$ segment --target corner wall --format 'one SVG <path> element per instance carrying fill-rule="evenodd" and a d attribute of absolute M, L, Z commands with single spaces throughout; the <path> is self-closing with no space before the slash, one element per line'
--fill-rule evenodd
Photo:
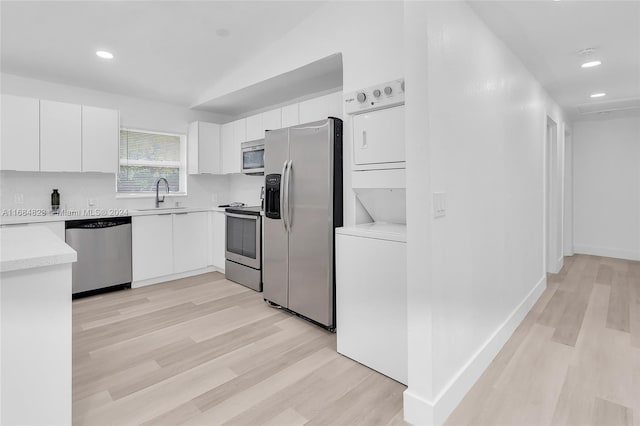
<path fill-rule="evenodd" d="M 640 260 L 640 116 L 594 121 L 576 122 L 573 127 L 574 246 L 575 253 L 579 253 L 635 260 Z"/>
<path fill-rule="evenodd" d="M 559 145 L 563 148 L 564 124 L 562 113 L 524 66 L 487 27 L 464 2 L 405 2 L 407 113 L 407 150 L 409 342 L 409 386 L 405 394 L 405 420 L 415 424 L 442 424 L 501 348 L 545 288 L 545 194 L 546 120 L 549 115 L 557 124 Z M 433 218 L 432 197 L 433 192 L 446 192 L 446 217 Z"/>

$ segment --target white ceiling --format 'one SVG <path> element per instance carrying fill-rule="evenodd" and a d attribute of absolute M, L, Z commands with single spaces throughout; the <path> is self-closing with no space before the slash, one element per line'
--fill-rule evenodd
<path fill-rule="evenodd" d="M 222 76 L 231 72 L 244 61 L 281 37 L 321 6 L 323 1 L 42 1 L 2 1 L 0 5 L 1 65 L 2 72 L 60 83 L 189 106 Z M 578 107 L 585 104 L 609 104 L 621 99 L 640 98 L 640 1 L 567 1 L 540 0 L 536 1 L 468 1 L 473 8 L 487 24 L 520 58 L 556 101 L 575 118 L 579 116 Z M 265 88 L 236 94 L 234 99 L 214 100 L 198 108 L 238 113 L 257 106 L 249 106 L 247 99 Z M 591 58 L 603 60 L 603 66 L 585 70 L 580 68 L 581 63 Z M 101 60 L 94 55 L 97 49 L 109 50 L 117 56 L 111 61 Z M 576 52 L 587 47 L 597 48 L 596 53 L 589 58 L 580 57 Z M 589 94 L 597 91 L 607 92 L 607 97 L 597 101 L 590 99 Z M 231 33 L 225 38 L 216 34 L 223 28 Z"/>
<path fill-rule="evenodd" d="M 586 104 L 599 104 L 608 107 L 623 99 L 640 98 L 640 1 L 562 1 L 541 0 L 537 1 L 470 1 L 470 5 L 486 23 L 524 63 L 550 94 L 574 119 L 579 118 L 578 106 Z M 601 66 L 583 70 L 580 65 L 590 59 L 603 61 Z M 595 53 L 588 57 L 580 56 L 577 51 L 590 47 L 596 48 Z M 596 92 L 607 92 L 607 97 L 592 101 L 589 95 Z"/>
<path fill-rule="evenodd" d="M 247 113 L 281 104 L 290 103 L 293 99 L 300 100 L 310 95 L 341 88 L 343 83 L 342 54 L 334 54 L 296 69 L 242 89 L 200 104 L 195 109 L 203 110 L 235 117 L 239 117 Z"/>
<path fill-rule="evenodd" d="M 162 1 L 152 2 L 122 1 L 2 1 L 0 5 L 1 21 L 1 72 L 66 84 L 188 106 L 219 78 L 285 34 L 322 5 L 319 1 Z M 101 49 L 114 53 L 115 59 L 108 61 L 95 57 L 95 51 Z M 216 33 L 221 29 L 229 31 L 229 35 L 223 38 Z"/>

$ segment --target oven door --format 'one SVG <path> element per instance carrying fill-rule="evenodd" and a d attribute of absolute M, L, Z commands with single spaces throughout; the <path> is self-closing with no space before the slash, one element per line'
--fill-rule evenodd
<path fill-rule="evenodd" d="M 247 174 L 264 174 L 264 141 L 259 141 L 257 142 L 248 142 L 242 144 L 242 154 L 241 163 L 242 173 Z"/>
<path fill-rule="evenodd" d="M 226 259 L 238 263 L 248 266 L 255 269 L 261 269 L 261 225 L 260 216 L 231 213 L 225 213 L 226 217 Z"/>

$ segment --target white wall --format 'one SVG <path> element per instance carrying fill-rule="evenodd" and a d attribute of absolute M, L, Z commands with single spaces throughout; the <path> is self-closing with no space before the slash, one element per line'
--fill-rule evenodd
<path fill-rule="evenodd" d="M 545 287 L 544 253 L 545 197 L 544 172 L 546 119 L 548 115 L 564 129 L 562 113 L 522 64 L 486 26 L 464 2 L 406 2 L 405 9 L 406 112 L 408 233 L 409 385 L 405 395 L 405 420 L 415 424 L 441 424 L 455 407 L 509 337 Z M 446 192 L 447 214 L 434 220 L 431 197 L 432 192 Z M 563 133 L 557 139 L 563 144 Z"/>
<path fill-rule="evenodd" d="M 227 117 L 164 103 L 150 101 L 77 87 L 58 84 L 7 74 L 0 74 L 0 80 L 2 93 L 116 109 L 120 110 L 121 127 L 187 134 L 189 122 L 198 120 L 212 122 L 226 121 Z M 89 173 L 38 173 L 1 171 L 0 176 L 0 204 L 4 208 L 48 208 L 50 204 L 50 195 L 52 188 L 60 189 L 62 206 L 77 209 L 87 208 L 87 198 L 95 198 L 97 203 L 94 208 L 138 208 L 153 207 L 153 199 L 115 199 L 115 176 L 111 174 Z M 209 206 L 215 204 L 212 197 L 215 193 L 219 202 L 226 202 L 228 197 L 228 178 L 224 176 L 197 175 L 188 177 L 188 196 L 168 199 L 168 204 L 178 200 L 185 205 L 194 206 Z M 19 205 L 14 202 L 14 194 L 24 194 L 24 203 Z"/>
<path fill-rule="evenodd" d="M 640 260 L 640 116 L 616 119 L 578 122 L 573 125 L 573 176 L 574 198 L 574 249 L 576 253 L 582 253 L 636 260 Z"/>
<path fill-rule="evenodd" d="M 328 2 L 279 40 L 220 80 L 197 101 L 196 105 L 268 79 L 336 53 L 342 53 L 343 69 L 343 91 L 346 93 L 375 84 L 403 77 L 403 1 L 361 2 L 344 2 Z M 356 199 L 351 187 L 351 152 L 350 148 L 352 135 L 350 120 L 344 114 L 344 147 L 344 225 L 354 224 L 356 216 Z"/>

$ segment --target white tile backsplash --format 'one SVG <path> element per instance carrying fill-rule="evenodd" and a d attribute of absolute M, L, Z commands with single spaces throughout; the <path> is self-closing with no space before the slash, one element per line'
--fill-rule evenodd
<path fill-rule="evenodd" d="M 0 206 L 4 209 L 16 208 L 23 209 L 49 209 L 52 189 L 57 188 L 61 196 L 60 207 L 64 209 L 81 209 L 88 208 L 89 199 L 95 204 L 91 208 L 107 209 L 112 208 L 123 208 L 128 209 L 149 208 L 154 206 L 154 198 L 117 198 L 115 190 L 115 178 L 114 174 L 92 173 L 58 173 L 1 171 L 0 176 Z M 230 199 L 230 190 L 229 177 L 224 175 L 195 175 L 188 176 L 187 189 L 188 195 L 180 197 L 169 197 L 166 202 L 168 206 L 172 206 L 176 201 L 185 206 L 198 207 L 213 206 Z M 218 201 L 214 201 L 214 193 Z"/>

